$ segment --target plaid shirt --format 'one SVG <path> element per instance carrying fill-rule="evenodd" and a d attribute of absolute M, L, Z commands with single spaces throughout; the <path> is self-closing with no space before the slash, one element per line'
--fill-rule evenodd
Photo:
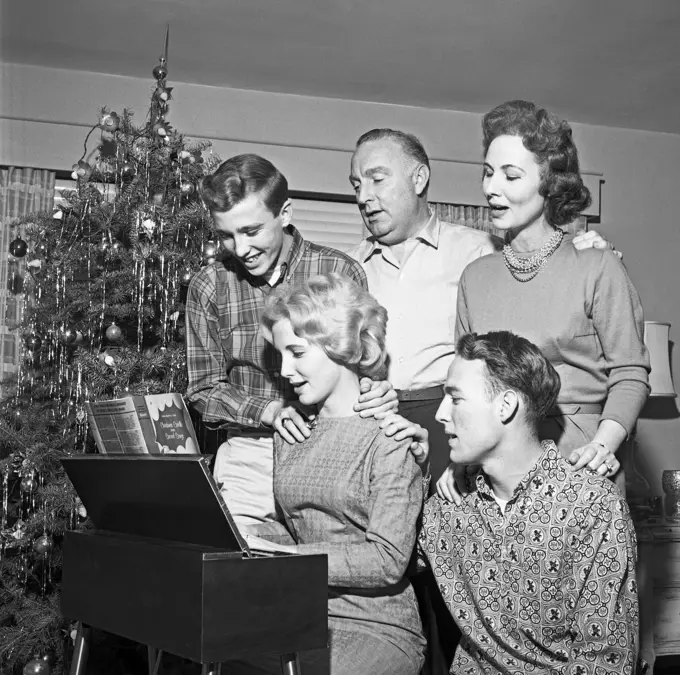
<path fill-rule="evenodd" d="M 188 380 L 187 397 L 201 415 L 204 422 L 222 426 L 259 427 L 264 409 L 270 402 L 287 400 L 293 397 L 288 381 L 280 375 L 280 356 L 265 339 L 259 322 L 266 298 L 273 289 L 264 278 L 250 276 L 237 260 L 228 258 L 204 267 L 190 282 L 186 304 L 186 335 Z M 294 237 L 285 267 L 276 286 L 299 283 L 317 274 L 335 272 L 348 276 L 367 289 L 366 277 L 359 263 L 337 250 L 307 242 L 292 225 L 285 230 Z"/>
<path fill-rule="evenodd" d="M 545 675 L 633 675 L 638 653 L 638 601 L 635 571 L 636 537 L 626 502 L 610 480 L 581 471 L 573 472 L 551 441 L 543 441 L 544 453 L 516 488 L 503 513 L 494 498 L 486 476 L 481 471 L 470 479 L 470 493 L 458 507 L 432 496 L 425 507 L 418 547 L 431 567 L 445 601 L 463 634 L 450 671 L 459 675 L 522 675 L 529 672 Z"/>

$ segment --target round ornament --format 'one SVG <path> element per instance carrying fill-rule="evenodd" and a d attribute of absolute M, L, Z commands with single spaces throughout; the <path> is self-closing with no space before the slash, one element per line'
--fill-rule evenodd
<path fill-rule="evenodd" d="M 154 133 L 159 137 L 163 137 L 167 136 L 167 130 L 165 126 L 162 122 L 158 122 L 160 123 L 155 124 L 153 128 Z"/>
<path fill-rule="evenodd" d="M 153 75 L 157 80 L 161 80 L 166 78 L 168 74 L 167 68 L 164 65 L 160 64 L 155 66 L 153 70 Z"/>
<path fill-rule="evenodd" d="M 89 179 L 93 171 L 93 168 L 90 164 L 83 160 L 79 160 L 76 164 L 73 165 L 73 170 L 72 178 L 75 173 L 75 179 L 80 179 L 85 180 Z"/>
<path fill-rule="evenodd" d="M 47 662 L 50 666 L 54 666 L 56 662 L 56 653 L 52 650 L 47 650 L 45 653 L 39 656 L 40 659 Z"/>
<path fill-rule="evenodd" d="M 124 162 L 120 167 L 120 175 L 123 180 L 131 180 L 135 176 L 136 172 L 136 168 L 134 164 L 130 162 Z"/>
<path fill-rule="evenodd" d="M 36 490 L 38 486 L 37 482 L 31 475 L 27 475 L 22 478 L 20 486 L 22 491 L 27 492 L 32 492 Z"/>
<path fill-rule="evenodd" d="M 110 132 L 113 132 L 119 129 L 120 125 L 120 117 L 114 112 L 102 114 L 100 118 L 100 127 Z"/>
<path fill-rule="evenodd" d="M 192 194 L 193 193 L 195 189 L 194 184 L 190 181 L 183 181 L 180 187 L 182 194 L 187 195 L 187 196 Z"/>
<path fill-rule="evenodd" d="M 213 258 L 217 255 L 217 244 L 213 241 L 209 240 L 203 244 L 202 252 L 204 259 Z"/>
<path fill-rule="evenodd" d="M 43 534 L 34 542 L 33 547 L 36 553 L 45 555 L 50 553 L 54 547 L 54 543 L 51 537 L 47 534 Z"/>
<path fill-rule="evenodd" d="M 26 338 L 25 343 L 27 347 L 30 351 L 37 351 L 41 348 L 42 344 L 42 339 L 38 335 L 32 334 Z"/>
<path fill-rule="evenodd" d="M 59 338 L 62 344 L 68 346 L 73 344 L 76 340 L 76 332 L 73 328 L 65 327 L 60 330 L 59 334 Z"/>
<path fill-rule="evenodd" d="M 180 279 L 180 283 L 184 285 L 188 285 L 193 277 L 193 273 L 191 269 L 190 268 L 186 268 L 181 272 Z"/>
<path fill-rule="evenodd" d="M 18 257 L 23 257 L 27 254 L 28 247 L 26 242 L 20 238 L 17 238 L 10 243 L 9 247 L 9 251 L 13 256 Z"/>
<path fill-rule="evenodd" d="M 40 658 L 34 658 L 26 663 L 23 669 L 23 675 L 50 675 L 51 671 L 51 667 L 47 660 Z"/>
<path fill-rule="evenodd" d="M 118 341 L 122 336 L 122 332 L 119 326 L 113 323 L 107 327 L 106 332 L 106 337 L 109 341 L 114 342 Z"/>

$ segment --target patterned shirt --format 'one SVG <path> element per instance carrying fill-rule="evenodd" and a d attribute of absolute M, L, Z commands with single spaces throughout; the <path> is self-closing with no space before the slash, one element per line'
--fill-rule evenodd
<path fill-rule="evenodd" d="M 551 441 L 543 441 L 544 453 L 516 488 L 503 514 L 494 497 L 486 475 L 481 471 L 470 478 L 470 493 L 458 507 L 433 496 L 426 504 L 419 541 L 421 563 L 423 554 L 431 567 L 447 605 L 463 634 L 450 671 L 459 675 L 539 673 L 549 675 L 634 674 L 638 651 L 638 601 L 635 573 L 636 539 L 627 504 L 611 481 L 582 471 L 572 472 Z"/>
<path fill-rule="evenodd" d="M 205 266 L 191 281 L 186 302 L 186 335 L 188 382 L 187 396 L 206 422 L 228 426 L 259 427 L 264 409 L 272 401 L 283 401 L 293 397 L 289 383 L 280 374 L 280 356 L 266 341 L 259 322 L 265 301 L 272 288 L 264 278 L 251 276 L 234 257 Z M 292 225 L 284 230 L 294 238 L 276 286 L 298 283 L 318 274 L 335 272 L 349 277 L 366 289 L 366 276 L 358 263 L 339 251 L 305 241 Z"/>

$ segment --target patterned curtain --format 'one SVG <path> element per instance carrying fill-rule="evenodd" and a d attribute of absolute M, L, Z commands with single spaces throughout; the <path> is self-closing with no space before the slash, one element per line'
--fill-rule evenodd
<path fill-rule="evenodd" d="M 430 205 L 440 219 L 446 222 L 462 225 L 487 232 L 497 236 L 503 239 L 504 235 L 503 231 L 499 230 L 492 225 L 489 208 L 481 206 L 470 206 L 432 202 Z M 574 234 L 579 230 L 588 230 L 587 216 L 580 216 L 571 223 L 563 227 L 564 231 Z"/>
<path fill-rule="evenodd" d="M 9 374 L 15 372 L 18 353 L 18 335 L 11 331 L 21 319 L 21 296 L 17 294 L 15 280 L 21 278 L 25 265 L 25 260 L 8 261 L 10 237 L 14 237 L 9 226 L 13 220 L 36 212 L 53 210 L 54 201 L 55 172 L 46 170 L 10 167 L 0 168 L 0 382 Z"/>

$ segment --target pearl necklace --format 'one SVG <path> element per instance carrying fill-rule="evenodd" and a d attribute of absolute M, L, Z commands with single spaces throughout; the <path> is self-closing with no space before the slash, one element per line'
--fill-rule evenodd
<path fill-rule="evenodd" d="M 527 282 L 534 278 L 542 268 L 548 259 L 557 249 L 561 244 L 564 234 L 563 230 L 556 228 L 553 234 L 550 238 L 537 252 L 526 258 L 518 256 L 507 241 L 503 248 L 503 257 L 506 266 L 514 278 L 521 282 Z"/>

